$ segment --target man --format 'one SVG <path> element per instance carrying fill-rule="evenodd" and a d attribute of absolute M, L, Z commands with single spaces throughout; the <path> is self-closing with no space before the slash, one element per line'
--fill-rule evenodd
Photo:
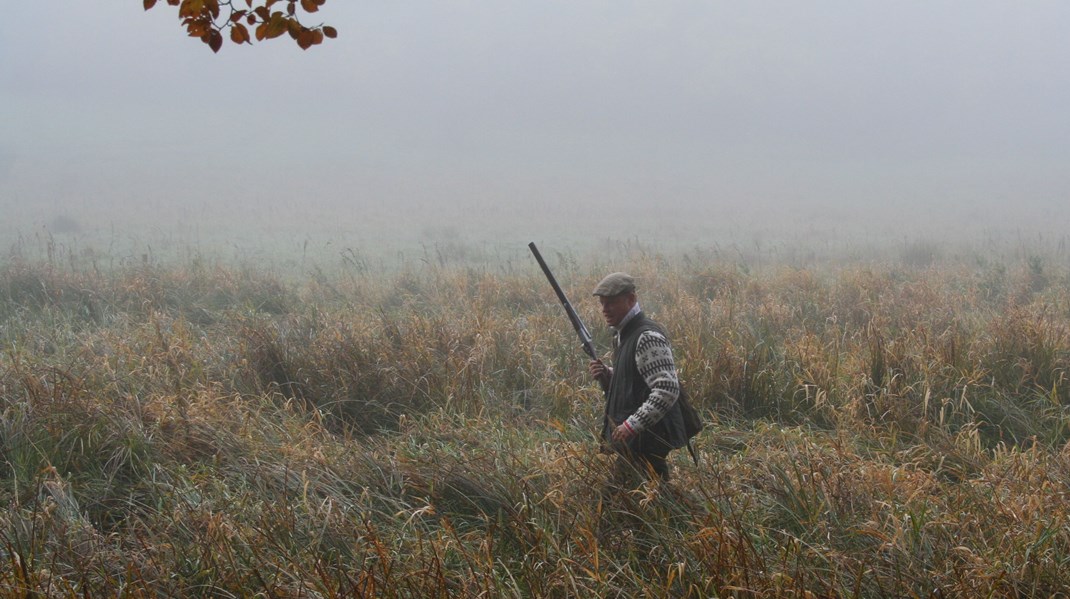
<path fill-rule="evenodd" d="M 601 385 L 606 394 L 606 407 L 602 435 L 604 442 L 618 454 L 614 483 L 623 484 L 639 479 L 668 480 L 670 473 L 666 457 L 670 450 L 687 445 L 682 414 L 678 401 L 680 388 L 670 345 L 663 329 L 643 314 L 638 303 L 635 281 L 630 275 L 618 272 L 606 276 L 593 291 L 600 300 L 603 317 L 615 334 L 613 366 L 609 367 L 599 360 L 591 360 L 588 371 Z"/>

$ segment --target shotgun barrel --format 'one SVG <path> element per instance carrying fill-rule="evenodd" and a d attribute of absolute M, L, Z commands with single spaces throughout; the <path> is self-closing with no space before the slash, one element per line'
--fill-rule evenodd
<path fill-rule="evenodd" d="M 528 246 L 551 285 L 560 302 L 563 306 L 572 325 L 580 339 L 584 351 L 594 360 L 598 360 L 591 335 L 564 293 L 533 241 Z"/>

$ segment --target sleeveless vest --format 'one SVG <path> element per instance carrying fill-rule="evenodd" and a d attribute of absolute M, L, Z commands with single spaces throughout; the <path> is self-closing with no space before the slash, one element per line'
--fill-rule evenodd
<path fill-rule="evenodd" d="M 614 371 L 606 395 L 606 407 L 603 425 L 603 439 L 618 451 L 625 449 L 632 453 L 651 453 L 660 448 L 676 449 L 685 446 L 687 442 L 679 400 L 674 404 L 663 418 L 627 442 L 627 447 L 623 448 L 611 441 L 612 428 L 622 423 L 640 407 L 650 394 L 650 389 L 639 372 L 636 360 L 636 349 L 642 332 L 654 331 L 666 336 L 664 330 L 640 311 L 626 325 L 619 335 L 619 344 L 614 353 Z"/>

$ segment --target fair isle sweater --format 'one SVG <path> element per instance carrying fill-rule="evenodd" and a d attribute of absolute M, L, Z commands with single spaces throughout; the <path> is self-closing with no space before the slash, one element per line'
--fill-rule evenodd
<path fill-rule="evenodd" d="M 637 433 L 642 432 L 662 419 L 679 398 L 680 387 L 670 344 L 663 334 L 650 330 L 642 332 L 637 343 L 635 359 L 638 371 L 651 391 L 646 399 L 626 421 L 627 426 Z M 619 343 L 619 332 L 641 311 L 638 302 L 615 329 L 614 344 Z"/>

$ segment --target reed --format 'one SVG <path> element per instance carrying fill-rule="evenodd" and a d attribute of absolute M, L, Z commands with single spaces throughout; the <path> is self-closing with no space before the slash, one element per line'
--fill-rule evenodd
<path fill-rule="evenodd" d="M 696 468 L 680 453 L 672 484 L 606 500 L 609 458 L 594 451 L 602 399 L 585 376 L 585 361 L 539 271 L 481 263 L 444 246 L 426 261 L 377 270 L 350 257 L 341 267 L 288 276 L 195 258 L 168 266 L 146 262 L 101 269 L 98 264 L 12 257 L 0 266 L 0 497 L 0 596 L 373 596 L 377 597 L 1048 596 L 1070 589 L 1069 453 L 1070 281 L 1045 259 L 996 266 L 920 245 L 905 248 L 899 262 L 798 267 L 766 261 L 759 267 L 714 253 L 671 259 L 642 246 L 618 248 L 641 283 L 642 304 L 671 331 L 683 379 L 711 424 L 696 441 L 703 462 Z M 586 292 L 607 268 L 597 261 L 560 255 L 560 277 L 603 349 L 609 338 Z"/>

